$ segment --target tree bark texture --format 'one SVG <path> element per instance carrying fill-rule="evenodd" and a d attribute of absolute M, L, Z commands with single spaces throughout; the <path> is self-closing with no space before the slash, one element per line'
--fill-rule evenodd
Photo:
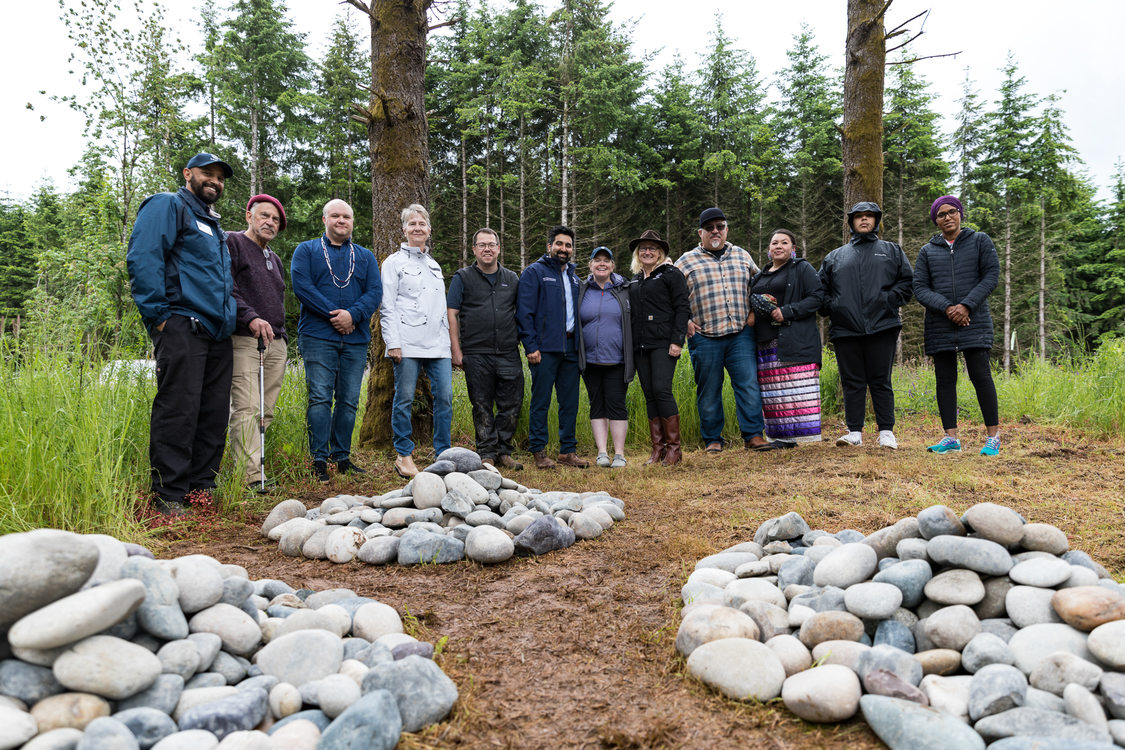
<path fill-rule="evenodd" d="M 366 117 L 371 161 L 372 200 L 372 248 L 380 262 L 397 249 L 402 235 L 400 211 L 411 203 L 428 204 L 429 184 L 428 128 L 424 104 L 424 85 L 428 0 L 371 0 L 370 5 L 360 0 L 348 0 L 349 4 L 366 13 L 370 21 L 371 51 L 371 97 Z M 392 444 L 390 417 L 394 386 L 390 360 L 384 357 L 384 345 L 376 314 L 372 324 L 372 339 L 369 351 L 370 370 L 368 378 L 366 407 L 359 438 L 360 446 L 370 448 L 389 448 Z M 423 409 L 415 409 L 415 443 L 424 446 L 431 427 Z M 420 377 L 420 390 L 428 396 L 428 384 Z"/>
<path fill-rule="evenodd" d="M 1047 336 L 1046 331 L 1046 261 L 1047 245 L 1046 222 L 1046 199 L 1041 195 L 1040 200 L 1040 232 L 1038 302 L 1038 324 L 1039 354 L 1041 361 L 1046 359 Z"/>
<path fill-rule="evenodd" d="M 844 210 L 859 201 L 873 201 L 882 204 L 883 180 L 882 114 L 883 110 L 885 47 L 883 16 L 891 0 L 848 0 L 848 29 L 846 42 L 842 139 L 842 158 L 844 170 Z"/>

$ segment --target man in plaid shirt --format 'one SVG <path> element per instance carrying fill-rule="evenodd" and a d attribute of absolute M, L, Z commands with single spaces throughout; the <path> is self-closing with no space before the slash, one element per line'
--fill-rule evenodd
<path fill-rule="evenodd" d="M 749 303 L 751 279 L 759 269 L 747 251 L 727 241 L 728 223 L 721 209 L 712 206 L 701 214 L 699 224 L 700 244 L 682 255 L 675 263 L 687 279 L 691 316 L 687 328 L 690 356 L 695 378 L 701 434 L 708 452 L 720 453 L 724 445 L 722 434 L 725 418 L 722 396 L 725 368 L 732 382 L 740 431 L 746 448 L 759 451 L 793 446 L 789 443 L 767 441 L 762 435 L 765 426 L 762 411 L 762 401 L 757 378 L 757 354 L 752 312 Z"/>

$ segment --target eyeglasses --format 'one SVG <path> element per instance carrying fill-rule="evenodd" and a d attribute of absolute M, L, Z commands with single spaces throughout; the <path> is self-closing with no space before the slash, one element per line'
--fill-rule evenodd
<path fill-rule="evenodd" d="M 269 249 L 263 249 L 263 253 L 267 270 L 272 271 L 273 267 Z"/>
<path fill-rule="evenodd" d="M 949 217 L 954 215 L 959 214 L 959 210 L 954 209 L 953 210 L 945 211 L 937 213 L 936 218 L 941 219 Z"/>
<path fill-rule="evenodd" d="M 474 246 L 481 249 L 497 249 L 500 245 L 496 242 L 479 242 Z"/>
<path fill-rule="evenodd" d="M 718 231 L 720 232 L 726 229 L 728 225 L 726 222 L 716 222 L 718 223 L 708 224 L 701 228 L 707 232 Z"/>

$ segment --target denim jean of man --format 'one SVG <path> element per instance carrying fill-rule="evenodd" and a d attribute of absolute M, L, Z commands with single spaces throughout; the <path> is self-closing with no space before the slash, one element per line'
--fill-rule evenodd
<path fill-rule="evenodd" d="M 762 411 L 762 401 L 757 376 L 757 360 L 756 341 L 752 326 L 746 326 L 739 333 L 721 337 L 710 338 L 698 333 L 687 340 L 695 378 L 701 437 L 705 445 L 717 442 L 721 443 L 725 417 L 722 398 L 725 368 L 729 374 L 735 398 L 737 418 L 743 441 L 762 434 L 765 427 Z"/>
<path fill-rule="evenodd" d="M 541 352 L 541 363 L 529 365 L 532 381 L 531 397 L 529 411 L 529 450 L 533 453 L 545 450 L 549 441 L 549 428 L 548 424 L 552 389 L 558 402 L 558 434 L 560 454 L 575 453 L 577 449 L 576 434 L 576 421 L 579 403 L 579 388 L 580 376 L 574 338 L 567 338 L 566 352 Z"/>
<path fill-rule="evenodd" d="M 415 447 L 412 437 L 411 410 L 413 405 L 419 371 L 424 370 L 429 380 L 433 399 L 433 448 L 436 456 L 450 447 L 450 437 L 452 414 L 452 367 L 450 358 L 425 358 L 403 357 L 401 362 L 393 364 L 395 388 L 392 405 L 391 422 L 396 453 L 401 456 L 411 455 Z"/>
<path fill-rule="evenodd" d="M 304 365 L 308 395 L 306 415 L 310 453 L 314 461 L 341 461 L 350 457 L 350 447 L 364 370 L 366 366 L 367 343 L 354 344 L 301 336 L 298 344 Z"/>

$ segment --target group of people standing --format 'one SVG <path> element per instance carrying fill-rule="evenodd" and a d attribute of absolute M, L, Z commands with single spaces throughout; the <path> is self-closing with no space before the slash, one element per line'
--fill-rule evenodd
<path fill-rule="evenodd" d="M 777 450 L 820 438 L 820 338 L 816 314 L 826 315 L 839 366 L 848 429 L 837 445 L 861 445 L 867 391 L 871 393 L 882 447 L 896 448 L 891 370 L 901 321 L 898 309 L 914 295 L 926 308 L 925 348 L 936 364 L 938 404 L 946 435 L 928 450 L 939 453 L 961 450 L 956 421 L 956 352 L 963 351 L 989 433 L 983 454 L 996 455 L 999 446 L 996 396 L 987 361 L 993 332 L 986 299 L 999 279 L 996 253 L 988 236 L 962 227 L 963 209 L 955 196 L 943 196 L 930 209 L 939 232 L 921 251 L 913 269 L 899 245 L 878 238 L 880 211 L 875 203 L 858 203 L 848 214 L 852 241 L 828 254 L 818 272 L 798 254 L 794 233 L 776 229 L 769 241 L 769 265 L 760 270 L 748 252 L 726 240 L 730 226 L 721 208 L 709 208 L 699 216 L 699 244 L 672 263 L 669 244 L 651 229 L 629 242 L 631 278 L 617 272 L 613 250 L 600 245 L 589 254 L 587 279 L 577 276 L 574 230 L 560 224 L 548 231 L 546 252 L 519 274 L 502 266 L 499 234 L 483 227 L 472 236 L 473 263 L 453 274 L 447 290 L 441 267 L 430 254 L 430 217 L 423 205 L 410 205 L 401 211 L 403 241 L 380 265 L 371 251 L 352 242 L 354 215 L 346 202 L 332 199 L 323 208 L 324 234 L 296 246 L 290 267 L 291 288 L 302 306 L 297 330 L 308 392 L 306 421 L 313 476 L 329 482 L 329 461 L 339 473 L 366 473 L 351 460 L 351 440 L 375 311 L 395 377 L 391 419 L 398 475 L 415 476 L 412 412 L 418 375 L 425 371 L 433 398 L 433 448 L 436 455 L 450 446 L 453 366 L 464 369 L 479 454 L 495 466 L 520 470 L 513 441 L 525 394 L 521 345 L 532 377 L 527 442 L 537 468 L 589 466 L 577 453 L 578 380 L 585 381 L 598 467 L 625 467 L 628 384 L 639 377 L 653 449 L 645 464 L 673 465 L 681 461 L 680 414 L 672 383 L 686 342 L 694 374 L 701 438 L 708 453 L 724 450 L 724 377 L 730 378 L 741 437 L 747 450 Z M 283 205 L 271 195 L 254 195 L 246 205 L 246 231 L 225 233 L 213 208 L 233 170 L 213 154 L 200 153 L 187 162 L 183 189 L 146 198 L 139 211 L 126 255 L 132 293 L 155 347 L 157 383 L 150 426 L 150 460 L 156 509 L 180 513 L 188 500 L 213 490 L 229 427 L 233 457 L 253 487 L 268 487 L 257 433 L 264 434 L 280 392 L 288 352 L 281 261 L 268 245 L 287 224 Z M 557 458 L 548 455 L 551 395 L 557 400 Z"/>

